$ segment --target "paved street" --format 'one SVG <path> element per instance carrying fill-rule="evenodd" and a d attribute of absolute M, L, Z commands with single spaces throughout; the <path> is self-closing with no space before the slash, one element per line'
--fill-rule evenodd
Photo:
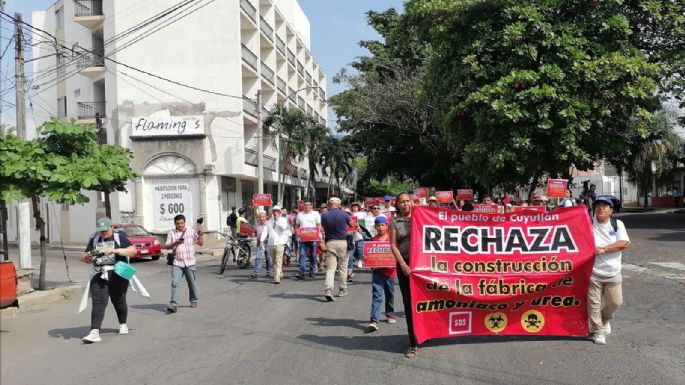
<path fill-rule="evenodd" d="M 596 346 L 588 339 L 544 337 L 470 337 L 426 342 L 416 359 L 408 360 L 401 355 L 407 343 L 404 313 L 396 325 L 381 324 L 377 333 L 364 333 L 370 304 L 370 273 L 357 273 L 348 297 L 327 304 L 323 298 L 323 274 L 301 283 L 287 278 L 281 285 L 274 285 L 261 278 L 255 282 L 247 278 L 250 272 L 231 266 L 223 276 L 218 275 L 218 258 L 203 258 L 198 271 L 200 305 L 196 310 L 183 306 L 176 315 L 166 315 L 163 310 L 169 294 L 169 272 L 163 261 L 135 263 L 140 278 L 153 297 L 150 301 L 129 292 L 129 336 L 116 335 L 117 322 L 111 304 L 107 310 L 101 344 L 82 345 L 80 338 L 88 333 L 90 308 L 77 316 L 78 295 L 57 302 L 2 311 L 1 342 L 2 384 L 196 384 L 379 384 L 383 383 L 552 384 L 685 384 L 685 302 L 685 269 L 685 214 L 622 214 L 634 246 L 625 253 L 625 262 L 632 267 L 624 272 L 624 307 L 619 311 L 606 346 Z M 88 265 L 75 263 L 77 253 L 69 253 L 74 278 L 81 279 Z M 51 263 L 63 263 L 61 257 L 52 252 Z M 400 295 L 397 289 L 396 307 L 402 310 Z M 292 266 L 285 273 L 292 275 Z"/>

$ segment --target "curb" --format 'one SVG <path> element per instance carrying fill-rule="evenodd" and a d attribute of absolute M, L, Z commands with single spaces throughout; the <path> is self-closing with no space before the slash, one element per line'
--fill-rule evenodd
<path fill-rule="evenodd" d="M 18 297 L 19 304 L 19 308 L 24 310 L 32 308 L 39 305 L 49 304 L 81 296 L 84 287 L 83 284 L 78 284 L 74 285 L 62 286 L 51 289 L 39 291 L 38 290 L 22 295 Z M 3 312 L 6 311 L 11 308 L 3 309 Z"/>

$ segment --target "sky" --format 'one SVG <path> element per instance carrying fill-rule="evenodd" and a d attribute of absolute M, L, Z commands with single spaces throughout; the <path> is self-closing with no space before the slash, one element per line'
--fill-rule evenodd
<path fill-rule="evenodd" d="M 389 8 L 394 7 L 400 11 L 403 7 L 403 0 L 298 0 L 310 22 L 311 50 L 314 56 L 327 75 L 327 96 L 332 96 L 344 90 L 344 85 L 332 84 L 332 80 L 339 70 L 352 62 L 356 57 L 363 56 L 369 53 L 358 45 L 358 41 L 379 39 L 381 37 L 367 24 L 366 15 L 367 10 L 383 11 Z M 32 11 L 45 10 L 53 4 L 56 0 L 6 0 L 5 12 L 11 14 L 15 12 L 20 12 L 26 21 L 30 23 Z M 13 108 L 14 104 L 14 93 L 7 93 L 2 96 L 3 100 L 2 121 L 14 120 Z M 4 76 L 13 76 L 13 63 L 14 55 L 9 54 L 2 58 L 1 69 Z M 0 43 L 0 47 L 4 50 L 8 43 L 12 27 L 8 22 L 3 22 Z M 335 126 L 335 116 L 329 108 L 329 115 L 328 126 Z M 7 88 L 7 80 L 3 80 L 3 89 Z M 33 122 L 26 122 L 30 127 Z M 26 120 L 31 120 L 29 115 Z M 11 103 L 10 107 L 7 102 Z"/>

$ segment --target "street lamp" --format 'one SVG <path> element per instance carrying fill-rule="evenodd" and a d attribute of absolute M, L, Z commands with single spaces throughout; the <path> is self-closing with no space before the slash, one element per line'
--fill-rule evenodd
<path fill-rule="evenodd" d="M 257 90 L 257 114 L 258 124 L 257 128 L 258 132 L 257 158 L 258 157 L 257 165 L 258 193 L 263 195 L 264 191 L 264 175 L 263 152 L 262 132 L 263 130 L 262 105 L 261 90 Z M 307 86 L 292 92 L 286 96 L 286 102 L 291 97 L 299 92 L 304 90 L 318 88 L 315 86 Z M 280 171 L 280 164 L 277 168 L 277 176 Z M 279 144 L 277 140 L 277 148 Z M 280 197 L 280 190 L 278 194 Z"/>

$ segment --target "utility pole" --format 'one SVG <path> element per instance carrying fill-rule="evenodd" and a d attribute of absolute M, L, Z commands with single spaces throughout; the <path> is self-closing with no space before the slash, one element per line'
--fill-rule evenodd
<path fill-rule="evenodd" d="M 14 38 L 15 46 L 15 80 L 16 102 L 16 123 L 18 138 L 22 140 L 27 140 L 25 116 L 24 67 L 23 36 L 21 27 L 22 21 L 22 15 L 19 13 L 15 13 L 15 34 Z M 18 220 L 17 227 L 19 255 L 20 257 L 20 269 L 31 269 L 31 239 L 30 216 L 30 206 L 28 198 L 17 201 L 17 216 Z"/>
<path fill-rule="evenodd" d="M 264 194 L 264 175 L 263 152 L 263 138 L 262 103 L 262 99 L 261 90 L 257 90 L 256 102 L 257 112 L 257 118 L 258 122 L 257 129 L 257 137 L 258 141 L 257 148 L 257 154 L 258 158 L 257 163 L 257 177 L 258 181 L 257 194 Z"/>

